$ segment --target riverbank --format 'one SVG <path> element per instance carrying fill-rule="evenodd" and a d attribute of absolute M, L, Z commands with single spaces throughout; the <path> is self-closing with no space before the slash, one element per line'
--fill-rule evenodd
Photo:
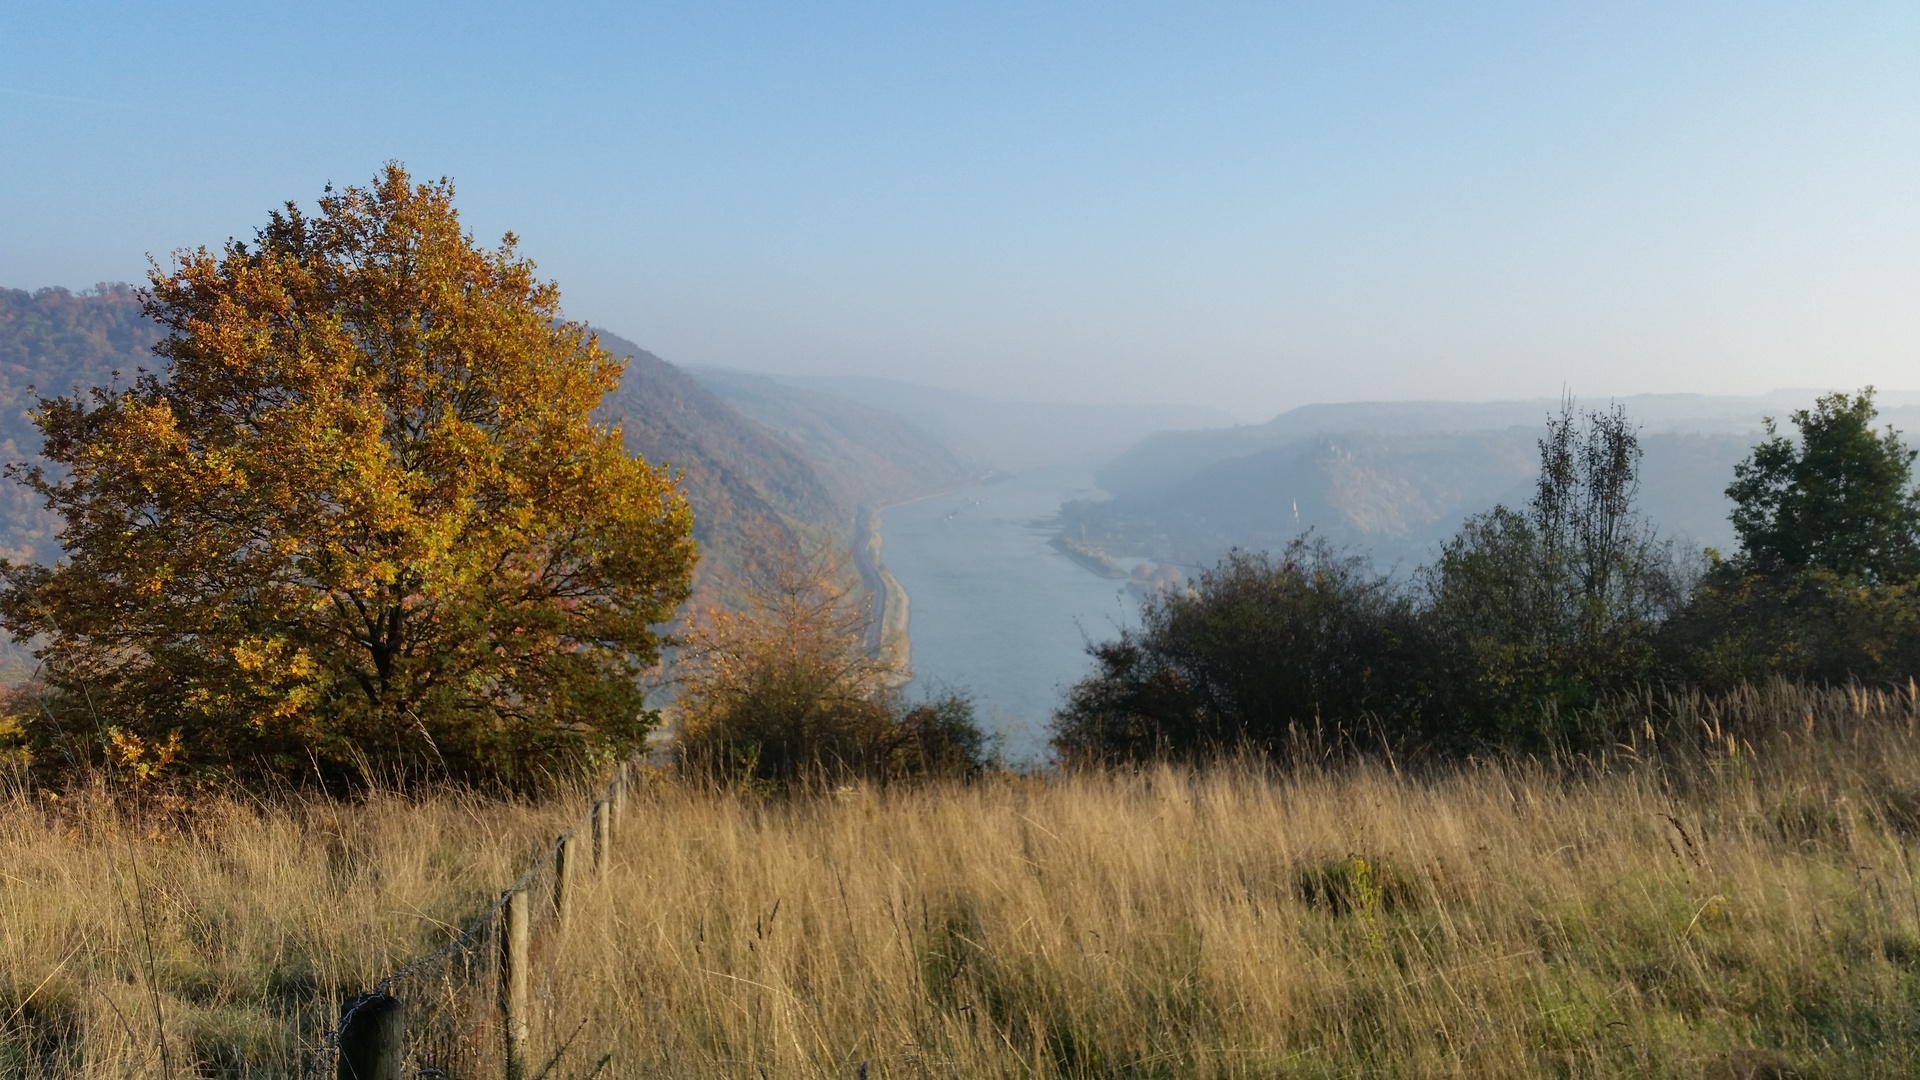
<path fill-rule="evenodd" d="M 1126 579 L 1129 573 L 1101 548 L 1071 539 L 1063 535 L 1057 535 L 1049 542 L 1053 547 L 1087 570 L 1107 579 Z"/>
<path fill-rule="evenodd" d="M 911 658 L 910 620 L 910 599 L 907 592 L 887 569 L 881 559 L 883 540 L 881 529 L 883 511 L 863 508 L 859 512 L 853 556 L 856 568 L 879 613 L 879 617 L 869 622 L 867 647 L 877 655 L 891 662 L 902 672 L 910 670 Z"/>
<path fill-rule="evenodd" d="M 1037 761 L 1046 758 L 1046 726 L 1068 687 L 1088 672 L 1087 642 L 1111 638 L 1137 617 L 1138 603 L 1121 588 L 1122 581 L 1095 575 L 1047 542 L 1059 531 L 1058 514 L 1063 501 L 1104 496 L 1085 467 L 1064 467 L 996 477 L 967 488 L 886 510 L 883 524 L 887 568 L 912 597 L 913 692 L 956 689 L 972 696 L 982 724 L 1003 737 L 1012 760 Z"/>

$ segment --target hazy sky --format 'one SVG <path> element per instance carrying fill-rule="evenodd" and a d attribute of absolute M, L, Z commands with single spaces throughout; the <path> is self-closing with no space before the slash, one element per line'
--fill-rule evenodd
<path fill-rule="evenodd" d="M 455 179 L 465 220 L 488 242 L 510 228 L 565 295 L 569 314 L 611 327 L 675 361 L 777 371 L 880 374 L 1012 397 L 1209 403 L 1249 419 L 1312 400 L 1756 390 L 1821 384 L 1920 388 L 1920 5 L 1912 4 L 997 4 L 945 4 L 8 4 L 0 8 L 0 286 L 139 280 L 147 255 L 248 234 L 278 202 L 369 179 L 384 159 Z"/>

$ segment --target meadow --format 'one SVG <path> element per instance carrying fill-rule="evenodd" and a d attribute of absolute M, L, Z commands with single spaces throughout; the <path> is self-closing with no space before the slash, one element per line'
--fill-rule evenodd
<path fill-rule="evenodd" d="M 855 786 L 784 798 L 648 773 L 628 797 L 605 876 L 579 875 L 564 925 L 543 910 L 536 924 L 530 1076 L 789 1077 L 1895 1077 L 1920 1073 L 1920 897 L 1910 856 L 1920 833 L 1920 736 L 1914 692 L 1772 688 L 1721 698 L 1648 701 L 1636 733 L 1600 755 L 1431 765 L 1307 754 L 1285 768 L 1256 760 L 880 788 Z M 58 798 L 15 784 L 0 806 L 0 1077 L 298 1076 L 346 997 L 450 940 L 579 817 L 586 788 L 531 803 L 452 793 L 413 798 L 376 790 L 352 801 L 224 796 L 177 802 L 78 790 Z M 395 987 L 416 1033 L 408 1075 L 501 1075 L 490 952 L 483 944 Z"/>

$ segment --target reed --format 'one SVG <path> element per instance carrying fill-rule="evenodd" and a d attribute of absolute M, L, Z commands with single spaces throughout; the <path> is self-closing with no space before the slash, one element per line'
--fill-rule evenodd
<path fill-rule="evenodd" d="M 1648 713 L 1647 732 L 1600 756 L 1406 770 L 1381 759 L 1278 771 L 1256 762 L 838 792 L 773 800 L 654 776 L 632 791 L 606 878 L 576 880 L 565 927 L 536 942 L 528 1060 L 553 1076 L 777 1077 L 1908 1076 L 1920 1071 L 1920 899 L 1911 860 L 1920 829 L 1920 744 L 1911 694 L 1774 690 L 1740 699 L 1668 702 Z M 0 813 L 0 1076 L 162 1076 L 155 1003 L 176 1075 L 288 1076 L 342 998 L 434 944 L 495 896 L 580 808 L 572 799 L 530 806 L 465 796 L 209 805 L 166 827 L 102 798 L 51 801 L 16 791 Z"/>

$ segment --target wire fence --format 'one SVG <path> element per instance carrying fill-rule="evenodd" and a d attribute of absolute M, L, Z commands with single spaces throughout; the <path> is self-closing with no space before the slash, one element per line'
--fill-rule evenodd
<path fill-rule="evenodd" d="M 604 873 L 634 766 L 622 763 L 585 812 L 488 907 L 441 947 L 400 967 L 342 1005 L 339 1019 L 306 1057 L 302 1080 L 396 1080 L 400 1077 L 475 1077 L 498 1073 L 512 1080 L 534 1075 L 526 1059 L 535 958 L 551 949 L 570 909 L 573 890 Z"/>

